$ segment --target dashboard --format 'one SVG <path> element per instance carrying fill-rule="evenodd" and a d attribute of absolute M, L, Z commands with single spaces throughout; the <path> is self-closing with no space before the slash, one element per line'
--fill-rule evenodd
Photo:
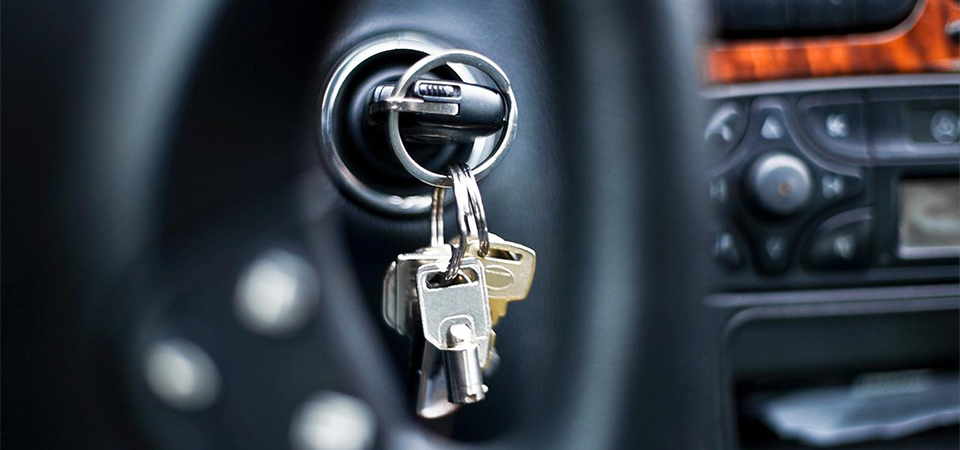
<path fill-rule="evenodd" d="M 718 271 L 714 291 L 706 303 L 722 313 L 722 386 L 727 444 L 732 448 L 957 448 L 960 429 L 952 419 L 933 425 L 957 404 L 939 402 L 937 395 L 955 395 L 958 373 L 960 242 L 960 76 L 957 72 L 960 61 L 960 5 L 951 1 L 930 0 L 788 1 L 717 0 L 714 4 L 714 37 L 705 52 L 703 97 L 710 106 L 702 138 L 707 148 L 708 197 L 713 210 L 708 250 Z M 912 382 L 936 394 L 897 395 Z M 864 389 L 881 393 L 863 396 Z"/>
<path fill-rule="evenodd" d="M 958 449 L 960 433 L 960 4 L 955 0 L 663 0 L 517 1 L 376 0 L 280 2 L 197 0 L 174 2 L 96 1 L 82 2 L 2 2 L 4 152 L 3 177 L 3 448 L 372 450 L 443 449 Z M 471 253 L 473 236 L 486 235 L 494 271 L 477 269 L 439 284 L 432 274 L 451 253 L 434 247 L 459 240 Z M 420 294 L 431 292 L 432 320 L 471 319 L 475 337 L 427 325 Z M 462 186 L 443 198 L 433 175 Z M 516 279 L 519 293 L 488 295 Z"/>
<path fill-rule="evenodd" d="M 903 282 L 951 282 L 956 274 L 960 223 L 953 206 L 960 191 L 957 168 L 960 161 L 960 147 L 957 142 L 957 102 L 960 92 L 954 75 L 914 75 L 865 79 L 847 79 L 793 84 L 781 83 L 778 91 L 735 89 L 710 91 L 711 99 L 718 104 L 704 133 L 713 163 L 710 169 L 709 195 L 718 219 L 715 225 L 714 256 L 725 271 L 726 289 L 847 285 L 867 285 Z"/>

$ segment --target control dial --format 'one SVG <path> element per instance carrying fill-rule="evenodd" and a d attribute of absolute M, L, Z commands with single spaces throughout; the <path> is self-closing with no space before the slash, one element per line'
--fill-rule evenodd
<path fill-rule="evenodd" d="M 767 212 L 781 216 L 787 216 L 801 209 L 809 202 L 812 192 L 812 184 L 810 171 L 805 163 L 797 157 L 781 152 L 773 152 L 763 155 L 755 161 L 750 169 L 747 182 L 749 190 L 760 207 Z"/>

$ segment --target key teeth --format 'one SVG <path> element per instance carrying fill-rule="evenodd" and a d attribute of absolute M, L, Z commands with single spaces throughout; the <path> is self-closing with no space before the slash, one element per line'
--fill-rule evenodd
<path fill-rule="evenodd" d="M 483 394 L 476 394 L 468 396 L 467 396 L 462 399 L 462 403 L 465 404 L 470 404 L 477 403 L 481 401 L 485 398 Z M 484 394 L 486 393 L 486 390 L 484 390 Z"/>
<path fill-rule="evenodd" d="M 477 403 L 485 399 L 485 395 L 487 394 L 488 390 L 488 386 L 484 383 L 481 387 L 481 392 L 476 394 L 470 395 L 463 397 L 462 402 L 464 404 L 470 404 Z"/>

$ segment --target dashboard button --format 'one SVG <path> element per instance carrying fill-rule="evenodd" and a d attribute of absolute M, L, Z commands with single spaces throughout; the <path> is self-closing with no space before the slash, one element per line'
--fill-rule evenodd
<path fill-rule="evenodd" d="M 830 269 L 847 269 L 868 267 L 870 259 L 870 243 L 873 226 L 873 218 L 869 209 L 861 209 L 846 212 L 828 219 L 815 232 L 805 252 L 804 259 L 805 264 L 810 268 L 823 270 Z"/>
<path fill-rule="evenodd" d="M 761 137 L 767 140 L 778 140 L 783 138 L 785 134 L 785 130 L 783 125 L 777 117 L 770 115 L 765 118 L 761 130 Z"/>
<path fill-rule="evenodd" d="M 731 269 L 739 268 L 744 263 L 743 255 L 741 250 L 742 246 L 738 238 L 730 230 L 721 230 L 715 237 L 713 249 L 713 255 L 716 260 L 724 266 Z"/>
<path fill-rule="evenodd" d="M 709 189 L 710 199 L 718 205 L 725 205 L 729 197 L 729 185 L 725 177 L 717 177 L 710 182 Z"/>
<path fill-rule="evenodd" d="M 772 152 L 761 156 L 751 167 L 748 177 L 748 184 L 752 193 L 760 207 L 764 210 L 777 215 L 784 216 L 794 213 L 803 207 L 808 203 L 813 189 L 810 171 L 805 163 L 798 158 L 789 154 L 780 152 Z"/>
<path fill-rule="evenodd" d="M 752 103 L 748 129 L 744 144 L 750 147 L 768 149 L 772 146 L 791 148 L 795 146 L 794 142 L 795 138 L 790 122 L 789 107 L 787 100 L 781 97 L 758 97 Z"/>
<path fill-rule="evenodd" d="M 784 236 L 778 235 L 767 235 L 759 237 L 756 247 L 757 261 L 759 269 L 766 273 L 777 273 L 785 271 L 789 266 L 789 242 Z"/>
<path fill-rule="evenodd" d="M 860 193 L 862 186 L 861 177 L 853 175 L 846 175 L 827 172 L 820 178 L 820 192 L 824 199 L 828 201 L 837 201 L 855 196 Z"/>
<path fill-rule="evenodd" d="M 823 152 L 835 156 L 862 161 L 867 158 L 867 150 L 864 129 L 864 117 L 861 103 L 858 95 L 852 94 L 832 97 L 819 95 L 804 98 L 800 103 L 801 118 L 800 122 L 805 132 Z"/>
<path fill-rule="evenodd" d="M 938 142 L 942 144 L 950 144 L 956 141 L 960 132 L 960 121 L 958 121 L 958 115 L 953 111 L 944 109 L 936 112 L 931 119 L 930 128 L 932 137 Z"/>
<path fill-rule="evenodd" d="M 746 117 L 744 107 L 736 101 L 730 101 L 722 104 L 713 112 L 705 128 L 704 135 L 704 140 L 710 150 L 711 155 L 718 159 L 726 155 L 740 142 L 746 128 Z"/>
<path fill-rule="evenodd" d="M 784 238 L 780 237 L 770 237 L 765 240 L 764 246 L 767 256 L 772 260 L 781 260 L 785 252 L 786 243 Z"/>
<path fill-rule="evenodd" d="M 841 198 L 844 194 L 846 189 L 846 185 L 842 177 L 832 174 L 827 174 L 823 176 L 821 185 L 822 187 L 822 195 L 827 199 Z"/>

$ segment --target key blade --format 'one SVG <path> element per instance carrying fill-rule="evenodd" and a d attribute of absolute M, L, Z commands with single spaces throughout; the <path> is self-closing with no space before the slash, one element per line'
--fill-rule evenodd
<path fill-rule="evenodd" d="M 419 383 L 417 395 L 417 404 L 416 408 L 418 416 L 429 419 L 444 417 L 458 410 L 460 405 L 452 403 L 448 400 L 448 392 L 447 381 L 442 360 L 442 352 L 429 343 L 424 343 L 419 376 Z"/>
<path fill-rule="evenodd" d="M 505 300 L 500 299 L 496 299 L 490 298 L 491 322 L 491 326 L 495 327 L 498 323 L 501 318 L 505 317 L 507 313 L 507 309 L 509 302 Z"/>
<path fill-rule="evenodd" d="M 491 329 L 490 334 L 487 356 L 483 368 L 485 375 L 492 375 L 496 369 L 495 365 L 499 360 L 495 347 L 497 335 L 495 331 Z"/>
<path fill-rule="evenodd" d="M 404 335 L 411 335 L 413 328 L 419 326 L 416 320 L 417 291 L 416 278 L 418 269 L 425 264 L 436 263 L 442 266 L 446 271 L 446 265 L 450 258 L 450 250 L 448 246 L 425 247 L 412 252 L 398 255 L 395 262 L 396 266 L 396 281 L 394 285 L 394 295 L 396 299 L 396 305 L 397 330 Z"/>

